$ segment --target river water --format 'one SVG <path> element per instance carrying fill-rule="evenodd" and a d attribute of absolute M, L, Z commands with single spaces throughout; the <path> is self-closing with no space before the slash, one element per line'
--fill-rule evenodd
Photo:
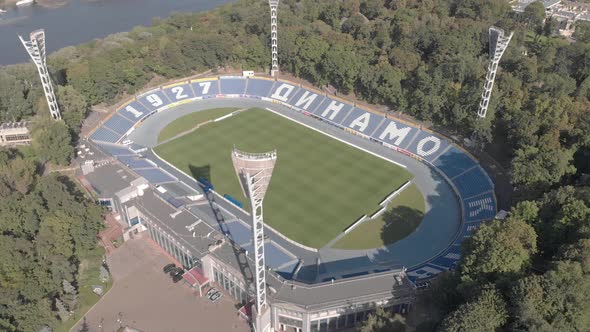
<path fill-rule="evenodd" d="M 66 5 L 56 8 L 47 8 L 37 5 L 18 8 L 9 8 L 8 12 L 0 15 L 0 65 L 19 63 L 29 61 L 28 55 L 16 35 L 20 34 L 27 40 L 30 32 L 37 29 L 44 28 L 46 33 L 47 49 L 49 53 L 66 46 L 74 45 L 85 42 L 117 32 L 126 31 L 137 25 L 150 25 L 154 17 L 164 18 L 175 12 L 190 12 L 205 11 L 226 3 L 233 2 L 231 0 L 79 0 L 70 0 Z"/>

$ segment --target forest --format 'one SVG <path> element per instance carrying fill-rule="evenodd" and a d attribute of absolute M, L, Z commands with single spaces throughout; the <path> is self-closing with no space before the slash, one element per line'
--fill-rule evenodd
<path fill-rule="evenodd" d="M 543 6 L 537 2 L 528 6 L 522 14 L 516 15 L 506 0 L 349 0 L 336 1 L 282 0 L 279 11 L 279 58 L 282 71 L 322 87 L 331 86 L 343 94 L 386 107 L 389 111 L 409 116 L 447 134 L 471 139 L 482 152 L 492 156 L 507 173 L 513 189 L 511 196 L 510 218 L 486 223 L 465 246 L 459 268 L 438 279 L 424 295 L 425 302 L 434 303 L 436 314 L 420 328 L 444 331 L 581 331 L 590 326 L 590 255 L 590 55 L 590 24 L 580 23 L 572 40 L 556 36 L 556 21 L 545 17 Z M 35 118 L 35 145 L 22 156 L 8 152 L 3 168 L 4 195 L 15 201 L 36 201 L 13 221 L 2 221 L 0 246 L 23 246 L 21 264 L 33 264 L 43 255 L 62 255 L 72 265 L 86 245 L 76 245 L 79 234 L 72 229 L 59 252 L 44 253 L 38 241 L 45 223 L 61 212 L 43 200 L 43 190 L 54 190 L 62 180 L 40 177 L 36 170 L 46 164 L 67 165 L 71 160 L 81 124 L 91 107 L 107 107 L 149 85 L 209 70 L 215 72 L 226 69 L 268 71 L 270 23 L 260 18 L 269 12 L 265 1 L 240 0 L 203 14 L 179 13 L 165 19 L 155 19 L 151 27 L 142 27 L 53 53 L 48 60 L 65 122 L 51 123 L 33 64 L 0 67 L 0 122 Z M 73 271 L 63 264 L 61 273 L 48 266 L 47 279 L 38 280 L 43 290 L 24 298 L 22 282 L 31 276 L 26 267 L 8 267 L 0 275 L 1 292 L 15 291 L 14 296 L 0 296 L 0 323 L 19 331 L 30 330 L 9 301 L 20 301 L 21 310 L 37 311 L 38 322 L 55 310 L 54 299 L 60 297 L 59 280 L 73 281 Z M 493 24 L 515 34 L 500 64 L 487 118 L 478 120 L 476 114 L 488 62 L 488 30 Z M 377 328 L 383 325 L 374 320 L 374 331 L 392 330 Z M 84 214 L 94 222 L 96 214 Z M 89 203 L 78 208 L 93 209 Z"/>

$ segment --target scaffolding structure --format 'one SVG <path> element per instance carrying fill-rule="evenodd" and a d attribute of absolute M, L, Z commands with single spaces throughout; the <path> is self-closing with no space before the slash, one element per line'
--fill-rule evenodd
<path fill-rule="evenodd" d="M 492 26 L 489 30 L 489 49 L 490 63 L 487 70 L 486 79 L 484 85 L 484 89 L 478 110 L 478 116 L 481 118 L 485 118 L 487 113 L 488 108 L 499 62 L 513 35 L 513 32 L 507 37 L 502 29 Z"/>
<path fill-rule="evenodd" d="M 266 282 L 264 244 L 263 201 L 271 179 L 277 156 L 276 150 L 265 153 L 249 153 L 238 150 L 234 148 L 232 152 L 232 162 L 244 194 L 249 200 L 251 205 L 252 227 L 252 232 L 254 247 L 255 275 L 256 307 L 255 330 L 258 332 L 263 332 L 270 331 L 271 324 L 270 317 L 270 312 L 266 297 Z"/>
<path fill-rule="evenodd" d="M 278 39 L 277 30 L 278 26 L 277 13 L 278 8 L 279 0 L 269 0 L 270 11 L 271 15 L 271 52 L 272 56 L 271 67 L 271 76 L 275 76 L 279 73 L 278 54 Z"/>
<path fill-rule="evenodd" d="M 61 115 L 47 68 L 46 59 L 45 34 L 43 29 L 37 30 L 30 33 L 30 40 L 26 41 L 19 35 L 20 40 L 36 66 L 41 80 L 44 92 L 52 118 L 56 120 L 61 119 Z"/>

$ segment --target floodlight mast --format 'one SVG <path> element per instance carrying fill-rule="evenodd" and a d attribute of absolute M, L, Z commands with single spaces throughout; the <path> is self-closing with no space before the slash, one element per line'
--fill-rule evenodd
<path fill-rule="evenodd" d="M 479 105 L 478 114 L 479 118 L 485 118 L 486 116 L 492 91 L 499 62 L 513 35 L 513 31 L 507 37 L 502 29 L 492 26 L 489 30 L 489 49 L 490 63 L 488 67 L 481 100 Z"/>
<path fill-rule="evenodd" d="M 271 76 L 275 76 L 279 73 L 278 56 L 278 37 L 277 33 L 278 27 L 277 13 L 279 2 L 279 0 L 269 0 L 270 11 L 271 15 L 271 56 L 272 54 L 271 63 Z"/>
<path fill-rule="evenodd" d="M 61 120 L 61 115 L 47 68 L 46 59 L 45 34 L 43 29 L 39 30 L 36 30 L 30 33 L 30 40 L 26 41 L 19 35 L 20 40 L 36 66 L 41 80 L 44 92 L 52 118 L 55 120 Z"/>
<path fill-rule="evenodd" d="M 276 150 L 265 153 L 249 153 L 238 150 L 234 148 L 232 152 L 232 159 L 233 165 L 241 185 L 244 195 L 250 199 L 252 220 L 252 232 L 254 247 L 256 302 L 256 310 L 255 331 L 262 332 L 270 331 L 270 312 L 266 298 L 266 288 L 264 240 L 263 201 L 270 182 L 277 155 Z"/>

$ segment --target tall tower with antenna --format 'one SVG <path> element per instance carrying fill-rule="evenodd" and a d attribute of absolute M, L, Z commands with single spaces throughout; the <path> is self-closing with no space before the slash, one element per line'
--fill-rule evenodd
<path fill-rule="evenodd" d="M 244 194 L 250 201 L 252 221 L 252 232 L 254 247 L 255 273 L 255 287 L 256 295 L 255 318 L 255 332 L 265 332 L 270 331 L 271 326 L 270 313 L 270 309 L 267 303 L 266 294 L 266 268 L 264 250 L 264 232 L 263 209 L 263 201 L 271 179 L 277 156 L 276 150 L 265 153 L 249 153 L 238 150 L 234 148 L 232 152 L 232 159 L 233 165 L 239 180 Z"/>
<path fill-rule="evenodd" d="M 490 63 L 488 67 L 487 73 L 481 100 L 479 105 L 478 114 L 479 118 L 485 118 L 486 116 L 492 91 L 499 62 L 513 35 L 513 32 L 507 37 L 502 29 L 492 26 L 489 30 L 489 49 Z"/>
<path fill-rule="evenodd" d="M 277 30 L 278 26 L 277 13 L 279 2 L 279 0 L 269 0 L 270 11 L 271 15 L 271 52 L 272 56 L 271 69 L 271 76 L 275 76 L 279 73 L 278 54 L 278 39 Z"/>
<path fill-rule="evenodd" d="M 30 40 L 26 41 L 19 35 L 20 40 L 36 66 L 41 80 L 44 92 L 52 118 L 56 120 L 61 119 L 61 115 L 47 68 L 46 59 L 45 34 L 43 29 L 37 30 L 30 33 Z"/>

